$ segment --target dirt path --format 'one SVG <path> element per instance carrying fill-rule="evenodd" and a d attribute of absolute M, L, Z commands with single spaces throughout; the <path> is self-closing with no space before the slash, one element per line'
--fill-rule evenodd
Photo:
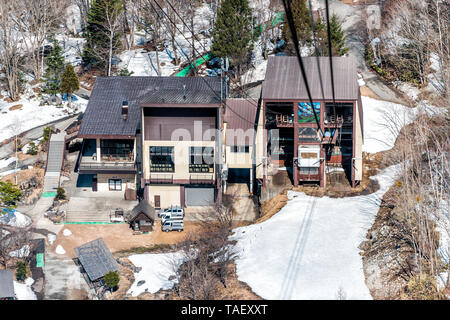
<path fill-rule="evenodd" d="M 103 238 L 108 247 L 113 253 L 138 247 L 150 247 L 156 244 L 174 244 L 184 240 L 186 236 L 199 230 L 200 226 L 197 223 L 185 222 L 185 231 L 180 233 L 176 232 L 170 232 L 166 233 L 161 231 L 160 222 L 155 223 L 154 231 L 147 234 L 137 235 L 133 235 L 131 230 L 127 224 L 101 225 L 65 225 L 58 234 L 55 242 L 49 247 L 48 251 L 55 252 L 56 246 L 61 245 L 66 252 L 65 256 L 72 258 L 76 257 L 73 249 L 85 243 L 99 238 Z M 67 236 L 62 235 L 65 229 L 69 229 L 73 235 Z"/>

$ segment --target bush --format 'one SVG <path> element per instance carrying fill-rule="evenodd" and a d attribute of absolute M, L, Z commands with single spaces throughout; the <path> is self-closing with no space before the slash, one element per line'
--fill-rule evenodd
<path fill-rule="evenodd" d="M 22 281 L 26 280 L 27 264 L 25 261 L 18 261 L 16 265 L 16 276 L 17 280 Z"/>
<path fill-rule="evenodd" d="M 28 149 L 26 153 L 32 155 L 36 155 L 38 152 L 38 148 L 36 144 L 33 141 L 29 143 L 29 145 Z"/>
<path fill-rule="evenodd" d="M 104 277 L 104 279 L 105 283 L 108 288 L 113 289 L 117 287 L 119 283 L 120 279 L 119 275 L 117 271 L 111 271 L 107 273 L 106 273 Z"/>
<path fill-rule="evenodd" d="M 23 146 L 22 142 L 20 138 L 16 138 L 18 139 L 14 139 L 14 150 L 17 151 L 21 151 L 23 147 Z"/>
<path fill-rule="evenodd" d="M 65 191 L 62 187 L 58 187 L 57 189 L 57 193 L 55 197 L 56 200 L 65 200 L 66 198 Z"/>
<path fill-rule="evenodd" d="M 405 291 L 405 295 L 401 298 L 411 300 L 437 300 L 444 299 L 444 297 L 437 287 L 436 282 L 434 278 L 424 273 L 422 279 L 417 275 L 413 277 L 409 280 Z"/>

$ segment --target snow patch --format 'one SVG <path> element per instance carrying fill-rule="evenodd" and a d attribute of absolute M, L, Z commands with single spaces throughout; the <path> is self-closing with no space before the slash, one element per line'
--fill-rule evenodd
<path fill-rule="evenodd" d="M 31 286 L 34 282 L 35 281 L 31 278 L 27 278 L 24 284 L 14 281 L 14 289 L 16 297 L 19 300 L 37 300 L 37 298 L 34 292 L 32 291 Z"/>
<path fill-rule="evenodd" d="M 9 255 L 12 257 L 16 257 L 20 258 L 27 257 L 30 253 L 30 246 L 28 245 L 24 245 L 23 247 L 17 250 L 16 250 L 9 252 Z"/>
<path fill-rule="evenodd" d="M 63 232 L 64 237 L 65 236 L 69 236 L 73 234 L 72 233 L 69 229 L 64 229 Z"/>
<path fill-rule="evenodd" d="M 172 277 L 175 278 L 176 272 L 181 264 L 185 261 L 185 254 L 181 251 L 173 253 L 145 254 L 131 255 L 128 259 L 137 267 L 143 268 L 140 272 L 134 274 L 135 280 L 127 293 L 135 297 L 145 292 L 155 293 L 161 289 L 163 290 L 172 288 L 177 281 L 176 279 L 170 280 L 168 279 Z M 139 281 L 144 281 L 146 282 L 138 286 Z"/>
<path fill-rule="evenodd" d="M 56 235 L 52 234 L 48 234 L 47 236 L 49 244 L 52 245 L 53 243 L 56 239 Z"/>
<path fill-rule="evenodd" d="M 58 254 L 62 255 L 66 253 L 66 252 L 62 246 L 60 245 L 59 244 L 56 248 L 55 252 Z"/>

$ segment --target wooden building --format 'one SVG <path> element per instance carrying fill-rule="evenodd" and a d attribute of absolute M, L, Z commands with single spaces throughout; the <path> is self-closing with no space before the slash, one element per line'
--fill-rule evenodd
<path fill-rule="evenodd" d="M 147 201 L 141 201 L 132 211 L 128 220 L 131 228 L 135 231 L 145 232 L 149 232 L 153 231 L 153 228 L 156 217 L 156 215 L 154 207 L 150 205 Z"/>

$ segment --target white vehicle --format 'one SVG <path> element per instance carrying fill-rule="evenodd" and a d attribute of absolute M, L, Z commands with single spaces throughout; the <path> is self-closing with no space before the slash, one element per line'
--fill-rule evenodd
<path fill-rule="evenodd" d="M 163 220 L 161 226 L 162 231 L 167 232 L 171 231 L 175 231 L 182 232 L 184 229 L 184 224 L 182 220 L 175 220 L 165 219 L 167 220 Z"/>
<path fill-rule="evenodd" d="M 184 211 L 182 207 L 180 206 L 172 206 L 166 209 L 158 211 L 158 217 L 162 219 L 183 219 L 184 215 Z"/>

